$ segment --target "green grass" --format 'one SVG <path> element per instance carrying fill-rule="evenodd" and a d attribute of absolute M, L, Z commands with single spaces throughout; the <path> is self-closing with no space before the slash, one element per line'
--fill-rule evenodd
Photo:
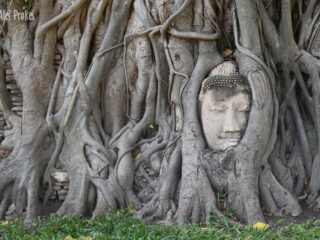
<path fill-rule="evenodd" d="M 310 221 L 302 225 L 289 225 L 281 227 L 271 227 L 267 230 L 255 230 L 251 227 L 238 224 L 234 226 L 230 226 L 229 224 L 220 222 L 213 222 L 204 226 L 194 225 L 178 225 L 174 226 L 152 225 L 146 225 L 131 216 L 129 212 L 122 210 L 111 214 L 102 218 L 92 220 L 81 218 L 61 218 L 54 216 L 46 220 L 39 220 L 34 222 L 29 228 L 25 228 L 18 219 L 9 223 L 5 222 L 0 223 L 0 240 L 8 239 L 13 240 L 42 239 L 44 240 L 65 239 L 68 235 L 75 239 L 85 239 L 82 237 L 88 237 L 95 240 L 118 239 L 131 240 L 146 239 L 159 239 L 163 240 L 182 239 L 211 239 L 219 239 L 223 240 L 228 239 L 243 239 L 247 240 L 264 239 L 297 239 L 301 240 L 316 239 L 320 239 L 320 221 Z"/>

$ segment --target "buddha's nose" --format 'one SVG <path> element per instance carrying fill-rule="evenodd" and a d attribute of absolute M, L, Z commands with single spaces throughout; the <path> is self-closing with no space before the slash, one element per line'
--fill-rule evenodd
<path fill-rule="evenodd" d="M 240 125 L 237 118 L 236 114 L 236 110 L 235 109 L 231 107 L 232 108 L 227 109 L 224 123 L 223 127 L 223 131 L 226 133 L 239 133 L 241 129 L 240 130 Z"/>

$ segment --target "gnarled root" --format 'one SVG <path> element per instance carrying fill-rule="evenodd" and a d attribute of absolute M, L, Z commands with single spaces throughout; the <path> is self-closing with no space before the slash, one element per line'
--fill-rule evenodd
<path fill-rule="evenodd" d="M 5 138 L 1 143 L 1 148 L 10 150 L 14 149 L 14 148 L 18 141 L 21 135 L 21 117 L 18 116 L 13 113 L 12 114 L 12 115 L 8 117 L 8 122 L 10 123 L 11 127 L 11 129 L 4 131 L 4 134 Z"/>
<path fill-rule="evenodd" d="M 262 198 L 264 202 L 268 208 L 271 212 L 277 215 L 286 215 L 290 214 L 293 216 L 299 216 L 302 211 L 297 199 L 294 195 L 282 186 L 277 180 L 272 173 L 270 168 L 264 168 L 260 174 L 259 181 L 259 186 Z"/>
<path fill-rule="evenodd" d="M 152 184 L 155 190 L 155 192 L 152 198 L 141 210 L 137 212 L 137 216 L 141 218 L 149 217 L 149 221 L 163 220 L 164 218 L 166 223 L 170 223 L 176 210 L 175 198 L 181 173 L 181 144 L 175 145 L 176 141 L 174 140 L 169 142 L 168 146 L 171 146 L 166 150 L 165 156 L 168 155 L 169 157 L 168 159 L 164 158 L 161 171 L 160 179 L 156 180 Z"/>
<path fill-rule="evenodd" d="M 48 133 L 47 129 L 40 125 L 32 138 L 22 138 L 21 142 L 24 142 L 25 144 L 20 143 L 9 157 L 0 162 L 0 169 L 1 173 L 0 182 L 0 188 L 2 192 L 1 196 L 0 213 L 1 218 L 4 218 L 8 207 L 12 204 L 16 204 L 16 214 L 20 215 L 25 213 L 24 218 L 25 222 L 30 222 L 38 216 L 39 196 L 39 190 L 41 174 L 44 170 L 45 166 L 49 160 L 48 156 L 52 150 L 47 140 Z M 33 139 L 28 143 L 26 143 L 26 139 Z"/>

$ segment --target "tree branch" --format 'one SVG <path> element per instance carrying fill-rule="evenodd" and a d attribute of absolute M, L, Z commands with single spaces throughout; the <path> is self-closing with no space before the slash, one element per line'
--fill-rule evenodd
<path fill-rule="evenodd" d="M 300 29 L 301 31 L 299 35 L 299 44 L 298 44 L 302 49 L 308 36 L 308 34 L 311 22 L 312 22 L 312 15 L 314 11 L 316 3 L 319 1 L 317 0 L 309 0 L 309 2 L 305 12 L 304 13 L 302 17 L 302 21 Z"/>
<path fill-rule="evenodd" d="M 129 11 L 133 0 L 114 0 L 112 6 L 112 10 L 108 29 L 107 30 L 98 52 L 102 52 L 103 50 L 108 49 L 121 43 L 123 39 L 124 33 L 126 28 L 126 24 L 128 20 L 130 11 Z M 119 55 L 119 51 L 114 51 L 100 57 L 94 57 L 92 64 L 87 76 L 86 83 L 91 98 L 94 99 L 96 94 L 97 89 L 102 79 L 102 77 L 108 75 L 115 63 L 114 59 Z"/>
<path fill-rule="evenodd" d="M 218 33 L 211 34 L 196 32 L 184 32 L 177 30 L 173 28 L 170 28 L 168 32 L 171 36 L 178 38 L 189 39 L 197 40 L 210 41 L 215 41 L 219 39 L 220 34 Z"/>
<path fill-rule="evenodd" d="M 280 37 L 283 45 L 295 46 L 296 44 L 294 39 L 294 35 L 292 21 L 292 9 L 291 0 L 282 0 L 281 12 L 280 31 Z"/>
<path fill-rule="evenodd" d="M 36 58 L 40 58 L 41 56 L 43 47 L 42 47 L 44 40 L 44 36 L 49 29 L 57 24 L 61 21 L 68 17 L 77 10 L 84 4 L 86 0 L 79 0 L 73 4 L 66 10 L 62 12 L 62 13 L 48 21 L 38 26 L 37 30 L 35 34 L 34 49 L 34 57 Z"/>

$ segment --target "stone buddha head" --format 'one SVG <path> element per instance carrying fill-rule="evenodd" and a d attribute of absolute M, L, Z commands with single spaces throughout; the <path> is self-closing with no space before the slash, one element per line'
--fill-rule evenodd
<path fill-rule="evenodd" d="M 231 61 L 227 61 L 220 64 L 213 69 L 207 78 L 203 80 L 199 97 L 200 105 L 201 121 L 204 135 L 208 145 L 213 151 L 224 151 L 230 148 L 238 145 L 245 131 L 249 114 L 251 107 L 251 91 L 250 86 L 245 76 L 239 74 L 238 68 L 236 63 Z"/>

